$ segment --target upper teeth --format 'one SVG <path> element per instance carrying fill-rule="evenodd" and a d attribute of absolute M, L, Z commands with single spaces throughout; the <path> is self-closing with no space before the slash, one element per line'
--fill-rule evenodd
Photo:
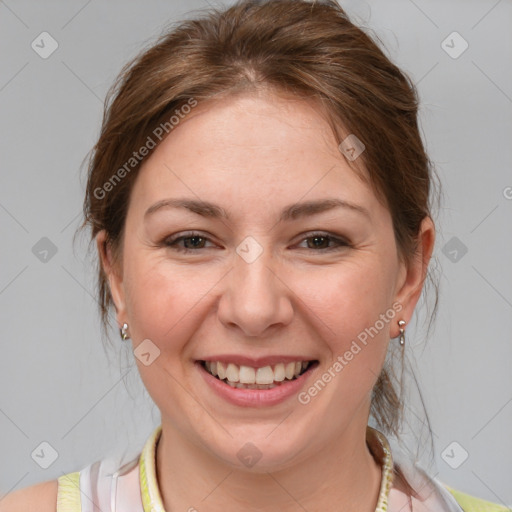
<path fill-rule="evenodd" d="M 273 366 L 268 366 L 257 368 L 246 366 L 239 366 L 232 363 L 226 364 L 219 361 L 205 361 L 205 367 L 210 373 L 222 380 L 226 379 L 230 382 L 234 383 L 253 384 L 271 384 L 275 381 L 280 382 L 286 378 L 290 380 L 299 375 L 302 370 L 308 368 L 309 362 L 301 362 L 279 363 Z"/>

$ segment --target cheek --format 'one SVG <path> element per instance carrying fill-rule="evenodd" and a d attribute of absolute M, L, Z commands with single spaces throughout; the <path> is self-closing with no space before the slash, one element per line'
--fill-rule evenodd
<path fill-rule="evenodd" d="M 181 351 L 200 324 L 200 316 L 208 302 L 209 294 L 215 287 L 218 278 L 215 273 L 207 270 L 193 269 L 189 266 L 172 265 L 161 256 L 146 255 L 142 252 L 126 264 L 126 275 L 127 313 L 133 324 L 132 338 L 138 340 L 148 338 L 156 344 L 164 355 Z"/>
<path fill-rule="evenodd" d="M 357 335 L 364 328 L 374 324 L 381 313 L 385 313 L 391 306 L 390 299 L 390 284 L 389 273 L 375 258 L 371 258 L 375 263 L 361 261 L 339 265 L 335 270 L 328 271 L 324 275 L 311 273 L 303 278 L 302 289 L 311 291 L 304 295 L 309 304 L 314 305 L 315 311 L 320 312 L 328 325 L 333 327 L 333 330 L 339 334 Z"/>
<path fill-rule="evenodd" d="M 343 371 L 343 379 L 349 387 L 361 386 L 361 381 L 368 381 L 368 388 L 372 385 L 379 373 L 386 354 L 391 325 L 398 320 L 390 300 L 390 272 L 372 258 L 374 263 L 363 264 L 361 259 L 357 264 L 340 265 L 336 271 L 325 275 L 321 282 L 317 276 L 303 277 L 302 290 L 317 290 L 303 296 L 303 300 L 321 321 L 317 322 L 315 329 L 326 343 L 332 363 L 342 358 Z"/>
<path fill-rule="evenodd" d="M 127 290 L 127 309 L 134 348 L 144 340 L 149 339 L 159 350 L 158 356 L 148 367 L 136 359 L 140 376 L 151 397 L 162 411 L 187 409 L 200 422 L 201 409 L 196 411 L 196 402 L 190 398 L 190 393 L 184 393 L 179 383 L 186 372 L 182 362 L 188 358 L 187 354 L 190 349 L 189 342 L 194 336 L 195 331 L 200 328 L 205 305 L 208 300 L 207 292 L 214 286 L 214 281 L 203 274 L 187 272 L 184 268 L 150 257 L 134 259 L 126 266 Z M 179 424 L 182 420 L 175 417 L 175 423 Z"/>

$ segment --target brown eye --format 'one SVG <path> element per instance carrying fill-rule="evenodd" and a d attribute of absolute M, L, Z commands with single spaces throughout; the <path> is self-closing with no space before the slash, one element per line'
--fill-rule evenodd
<path fill-rule="evenodd" d="M 308 240 L 311 240 L 311 244 L 310 244 L 309 248 L 318 248 L 323 249 L 328 248 L 328 243 L 329 245 L 330 240 L 328 237 L 322 236 L 315 236 L 313 237 L 309 237 Z"/>
<path fill-rule="evenodd" d="M 187 248 L 195 249 L 199 248 L 203 248 L 205 240 L 203 237 L 197 236 L 194 236 L 190 237 L 182 237 L 183 242 L 184 241 L 186 249 Z M 187 244 L 187 241 L 190 241 L 190 244 Z"/>
<path fill-rule="evenodd" d="M 196 252 L 201 249 L 208 248 L 204 245 L 209 239 L 197 233 L 190 233 L 185 235 L 165 240 L 164 245 L 178 251 L 187 253 Z"/>
<path fill-rule="evenodd" d="M 309 236 L 303 239 L 303 241 L 307 241 L 307 249 L 317 249 L 321 251 L 326 251 L 335 250 L 343 247 L 347 247 L 351 244 L 341 239 L 327 234 L 321 233 L 314 233 Z"/>

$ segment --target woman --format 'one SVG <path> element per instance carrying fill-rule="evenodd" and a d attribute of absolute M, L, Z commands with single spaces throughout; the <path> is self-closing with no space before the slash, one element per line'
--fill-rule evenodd
<path fill-rule="evenodd" d="M 417 95 L 411 82 L 360 29 L 354 26 L 335 2 L 272 1 L 244 2 L 205 18 L 184 22 L 125 68 L 111 93 L 101 132 L 90 162 L 84 225 L 90 226 L 100 255 L 99 295 L 105 328 L 113 305 L 122 338 L 132 345 L 143 383 L 161 412 L 162 424 L 151 434 L 140 455 L 125 465 L 103 460 L 30 491 L 16 493 L 4 500 L 1 510 L 22 510 L 33 499 L 39 510 L 76 511 L 264 510 L 271 511 L 314 510 L 405 511 L 507 510 L 456 491 L 392 453 L 386 436 L 398 435 L 402 406 L 384 362 L 391 343 L 404 351 L 406 330 L 425 283 L 435 240 L 435 229 L 429 205 L 432 175 L 417 126 Z M 370 414 L 379 428 L 369 427 Z"/>

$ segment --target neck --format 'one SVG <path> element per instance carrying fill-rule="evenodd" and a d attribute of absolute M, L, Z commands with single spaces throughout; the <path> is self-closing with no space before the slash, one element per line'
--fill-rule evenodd
<path fill-rule="evenodd" d="M 306 510 L 342 511 L 353 510 L 364 512 L 374 512 L 377 504 L 381 480 L 381 467 L 374 459 L 366 444 L 366 424 L 351 424 L 337 437 L 324 444 L 324 448 L 290 466 L 274 471 L 257 472 L 235 468 L 184 438 L 170 423 L 163 421 L 161 437 L 156 450 L 156 473 L 165 510 L 194 510 L 206 506 L 209 512 L 237 512 L 241 509 L 251 509 L 266 512 L 289 512 L 298 510 L 298 506 Z"/>

